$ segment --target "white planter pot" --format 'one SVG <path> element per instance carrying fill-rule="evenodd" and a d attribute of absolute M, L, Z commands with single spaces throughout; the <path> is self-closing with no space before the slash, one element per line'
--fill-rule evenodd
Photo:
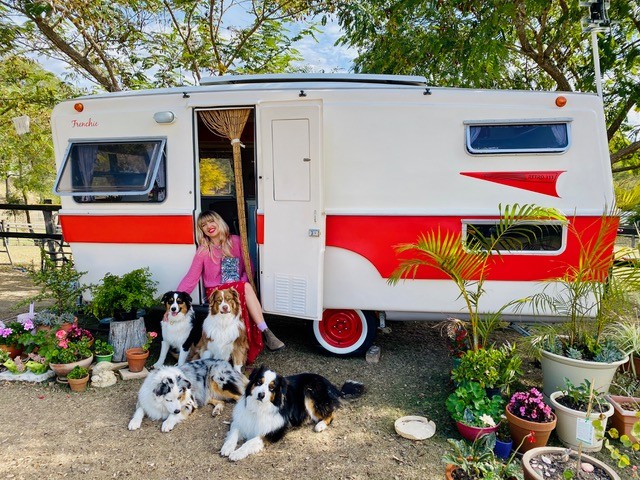
<path fill-rule="evenodd" d="M 581 384 L 586 380 L 592 382 L 595 389 L 604 393 L 608 393 L 609 388 L 618 367 L 628 361 L 628 356 L 618 362 L 610 363 L 606 363 L 572 359 L 564 356 L 554 354 L 543 350 L 542 353 L 541 363 L 543 375 L 543 391 L 545 398 L 549 398 L 553 392 L 565 389 L 565 378 L 568 378 L 576 386 Z"/>
<path fill-rule="evenodd" d="M 557 417 L 556 434 L 563 444 L 575 450 L 581 445 L 584 452 L 597 452 L 601 450 L 603 443 L 603 436 L 606 429 L 607 419 L 613 415 L 614 409 L 612 405 L 608 403 L 609 407 L 607 411 L 602 414 L 606 417 L 602 420 L 603 432 L 596 432 L 591 422 L 597 419 L 601 414 L 597 412 L 592 412 L 587 419 L 586 413 L 568 408 L 556 401 L 556 398 L 564 395 L 563 391 L 556 391 L 551 394 L 549 402 L 553 409 Z"/>

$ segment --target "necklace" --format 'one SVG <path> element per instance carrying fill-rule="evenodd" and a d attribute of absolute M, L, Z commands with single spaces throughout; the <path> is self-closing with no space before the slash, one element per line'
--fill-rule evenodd
<path fill-rule="evenodd" d="M 219 245 L 213 244 L 214 248 L 218 250 L 221 250 L 222 248 L 222 244 Z"/>

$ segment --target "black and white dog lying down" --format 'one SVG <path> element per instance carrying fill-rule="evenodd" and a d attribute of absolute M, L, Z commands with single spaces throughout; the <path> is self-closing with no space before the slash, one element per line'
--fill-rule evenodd
<path fill-rule="evenodd" d="M 138 399 L 135 412 L 128 426 L 129 430 L 139 429 L 145 415 L 154 420 L 163 420 L 162 431 L 167 432 L 171 430 L 180 422 L 189 416 L 195 408 L 201 407 L 209 403 L 214 404 L 213 415 L 221 414 L 225 401 L 233 401 L 239 399 L 247 382 L 246 377 L 231 366 L 228 362 L 214 359 L 204 359 L 187 363 L 179 367 L 167 366 L 151 371 L 142 384 L 138 394 Z"/>
<path fill-rule="evenodd" d="M 364 393 L 364 387 L 360 382 L 346 381 L 340 390 L 323 376 L 311 373 L 304 373 L 287 377 L 282 376 L 263 366 L 251 373 L 243 396 L 238 400 L 233 412 L 233 420 L 220 453 L 233 461 L 238 461 L 263 450 L 265 441 L 272 442 L 280 440 L 290 428 L 299 426 L 308 421 L 315 423 L 314 431 L 321 432 L 332 422 L 336 410 L 340 407 L 342 398 L 356 398 Z M 238 442 L 243 439 L 247 440 L 242 446 L 236 449 Z"/>

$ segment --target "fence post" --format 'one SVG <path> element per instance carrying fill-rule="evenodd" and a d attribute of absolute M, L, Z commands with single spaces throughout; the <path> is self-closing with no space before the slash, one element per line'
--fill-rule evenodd
<path fill-rule="evenodd" d="M 43 214 L 45 225 L 45 230 L 47 234 L 55 234 L 56 230 L 56 226 L 53 221 L 53 212 L 45 210 Z M 57 258 L 56 247 L 56 242 L 52 239 L 46 240 L 47 248 L 47 252 L 54 263 L 56 263 Z M 46 199 L 42 202 L 45 204 L 52 204 L 52 199 Z"/>

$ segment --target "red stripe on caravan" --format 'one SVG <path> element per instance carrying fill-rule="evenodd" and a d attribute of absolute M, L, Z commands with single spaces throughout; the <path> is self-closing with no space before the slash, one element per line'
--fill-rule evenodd
<path fill-rule="evenodd" d="M 564 171 L 518 171 L 516 172 L 460 172 L 461 175 L 501 184 L 512 187 L 531 191 L 555 197 L 559 197 L 556 187 L 558 178 Z"/>
<path fill-rule="evenodd" d="M 420 234 L 429 231 L 439 230 L 443 234 L 450 232 L 461 235 L 463 217 L 415 217 L 399 216 L 395 217 L 365 216 L 327 216 L 326 245 L 345 249 L 358 254 L 367 259 L 377 270 L 383 278 L 388 278 L 397 267 L 402 257 L 395 254 L 394 246 L 405 243 L 414 243 Z M 588 245 L 597 234 L 603 219 L 599 217 L 577 217 L 570 220 L 575 227 L 569 229 L 566 248 L 562 253 L 549 255 L 541 254 L 530 255 L 522 254 L 495 256 L 491 258 L 488 278 L 492 280 L 517 281 L 534 281 L 560 277 L 566 273 L 570 267 L 578 264 L 581 245 Z M 611 254 L 617 226 L 617 219 L 609 218 L 611 223 L 608 227 L 612 235 L 603 242 L 602 254 L 604 259 Z M 434 268 L 419 267 L 416 278 L 421 279 L 446 279 L 446 276 Z M 489 217 L 473 217 L 482 220 Z M 405 259 L 411 255 L 404 254 Z"/>
<path fill-rule="evenodd" d="M 70 215 L 60 214 L 59 218 L 65 242 L 94 243 L 124 243 L 147 244 L 195 244 L 193 233 L 194 229 L 193 220 L 190 215 L 145 216 L 139 215 Z"/>

